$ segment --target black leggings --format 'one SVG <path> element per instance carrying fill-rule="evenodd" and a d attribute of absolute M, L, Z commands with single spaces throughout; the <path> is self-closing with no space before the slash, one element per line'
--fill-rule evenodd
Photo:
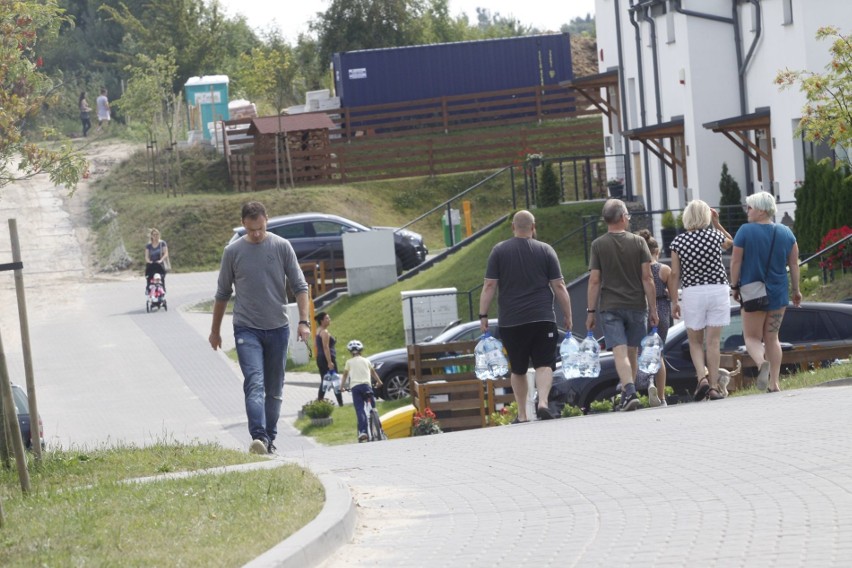
<path fill-rule="evenodd" d="M 160 274 L 164 292 L 166 289 L 165 283 L 166 277 L 166 271 L 162 264 L 158 263 L 147 263 L 145 271 L 145 292 L 147 293 L 150 281 L 154 274 Z"/>
<path fill-rule="evenodd" d="M 323 377 L 328 373 L 330 368 L 325 357 L 317 357 L 317 363 L 320 375 L 320 385 L 318 391 L 318 400 L 324 400 L 325 392 L 323 388 Z M 339 406 L 343 407 L 343 400 L 341 392 L 335 390 L 335 395 Z M 335 369 L 336 373 L 338 370 L 336 359 L 332 359 Z"/>

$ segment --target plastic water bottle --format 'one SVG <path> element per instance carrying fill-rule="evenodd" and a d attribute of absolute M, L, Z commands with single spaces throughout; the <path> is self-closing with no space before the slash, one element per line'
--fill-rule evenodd
<path fill-rule="evenodd" d="M 562 365 L 562 370 L 565 378 L 576 378 L 581 376 L 578 365 L 579 359 L 580 342 L 575 339 L 573 335 L 569 331 L 560 346 L 560 353 Z"/>
<path fill-rule="evenodd" d="M 578 363 L 578 369 L 581 377 L 598 377 L 600 373 L 600 347 L 597 341 L 594 337 L 592 331 L 589 331 L 587 336 L 580 344 Z"/>
<path fill-rule="evenodd" d="M 481 381 L 490 380 L 508 375 L 508 362 L 503 352 L 503 346 L 501 342 L 486 332 L 480 339 L 474 350 L 475 360 L 475 374 Z"/>
<path fill-rule="evenodd" d="M 641 343 L 641 349 L 638 362 L 639 370 L 650 375 L 654 375 L 659 371 L 660 365 L 660 359 L 663 343 L 657 332 L 657 326 L 652 328 L 651 333 L 644 338 Z"/>

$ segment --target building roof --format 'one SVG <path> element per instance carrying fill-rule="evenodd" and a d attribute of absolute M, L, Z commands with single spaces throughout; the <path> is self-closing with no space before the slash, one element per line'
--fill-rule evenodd
<path fill-rule="evenodd" d="M 762 129 L 769 126 L 771 113 L 769 108 L 761 108 L 752 113 L 714 121 L 702 124 L 704 128 L 713 130 L 715 132 L 722 132 L 728 130 L 749 130 Z"/>
<path fill-rule="evenodd" d="M 304 114 L 258 117 L 254 118 L 251 125 L 247 131 L 251 134 L 257 134 L 264 135 L 279 132 L 302 131 L 309 130 L 332 129 L 336 126 L 326 113 L 306 113 Z"/>

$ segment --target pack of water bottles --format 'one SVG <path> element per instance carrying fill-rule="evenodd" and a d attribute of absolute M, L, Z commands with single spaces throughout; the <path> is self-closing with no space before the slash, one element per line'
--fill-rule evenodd
<path fill-rule="evenodd" d="M 486 332 L 480 339 L 474 350 L 475 360 L 475 375 L 481 380 L 491 380 L 506 376 L 509 372 L 509 367 L 508 362 L 504 353 L 502 342 L 498 339 Z"/>
<path fill-rule="evenodd" d="M 580 343 L 569 332 L 560 346 L 560 352 L 563 373 L 566 378 L 591 377 L 597 377 L 600 373 L 600 346 L 590 330 L 585 338 Z"/>
<path fill-rule="evenodd" d="M 650 375 L 656 374 L 660 368 L 663 343 L 657 331 L 657 327 L 655 325 L 650 333 L 642 339 L 638 362 L 639 370 Z"/>

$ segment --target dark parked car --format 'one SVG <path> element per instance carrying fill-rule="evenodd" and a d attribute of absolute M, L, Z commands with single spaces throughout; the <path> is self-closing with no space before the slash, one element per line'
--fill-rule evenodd
<path fill-rule="evenodd" d="M 382 398 L 388 400 L 394 400 L 406 397 L 410 394 L 408 369 L 407 348 L 401 348 L 378 353 L 367 357 L 375 367 L 383 385 L 378 394 Z M 476 340 L 481 336 L 479 320 L 454 325 L 433 338 L 427 338 L 421 343 L 434 344 Z M 499 332 L 497 326 L 497 319 L 489 319 L 489 332 L 499 339 Z M 565 336 L 564 330 L 559 330 L 559 344 Z"/>
<path fill-rule="evenodd" d="M 356 222 L 339 216 L 319 213 L 301 213 L 274 217 L 268 219 L 267 230 L 288 240 L 292 245 L 300 261 L 343 259 L 342 234 L 375 230 L 393 230 L 398 273 L 413 268 L 425 260 L 428 252 L 420 234 L 404 229 L 396 229 L 388 227 L 367 227 Z M 245 234 L 244 227 L 236 227 L 230 242 L 234 241 Z"/>
<path fill-rule="evenodd" d="M 24 388 L 16 384 L 12 384 L 12 390 L 22 437 L 26 448 L 31 449 L 31 423 L 28 402 L 28 397 Z M 38 431 L 42 446 L 44 446 L 43 433 L 43 428 L 41 419 L 39 417 L 38 424 Z"/>
<path fill-rule="evenodd" d="M 840 303 L 802 303 L 800 308 L 787 308 L 779 333 L 780 342 L 795 346 L 817 344 L 827 347 L 835 345 L 848 345 L 852 350 L 852 305 Z M 592 401 L 610 398 L 614 395 L 619 381 L 611 352 L 603 352 L 601 356 L 601 374 L 595 378 L 583 378 L 565 379 L 560 368 L 554 374 L 554 388 L 565 393 L 568 404 L 587 409 Z M 676 396 L 683 400 L 691 400 L 691 394 L 696 387 L 697 375 L 689 353 L 689 347 L 685 325 L 681 322 L 670 328 L 663 352 L 667 373 L 667 385 L 673 388 Z M 731 308 L 731 322 L 721 332 L 721 352 L 734 352 L 744 345 L 742 333 L 742 323 L 739 305 Z"/>

